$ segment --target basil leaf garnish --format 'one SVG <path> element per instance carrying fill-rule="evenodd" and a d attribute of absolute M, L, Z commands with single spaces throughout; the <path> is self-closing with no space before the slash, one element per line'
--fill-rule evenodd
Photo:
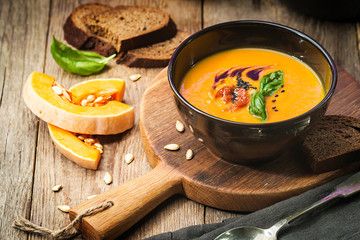
<path fill-rule="evenodd" d="M 267 97 L 272 95 L 282 86 L 283 82 L 283 72 L 282 70 L 278 70 L 278 71 L 273 72 L 262 77 L 260 84 L 259 91 L 263 94 L 261 95 L 267 96 Z"/>
<path fill-rule="evenodd" d="M 273 72 L 266 75 L 262 77 L 260 82 L 259 91 L 254 92 L 251 96 L 251 100 L 249 106 L 249 110 L 250 114 L 256 118 L 261 119 L 264 123 L 267 119 L 267 113 L 265 103 L 265 97 L 267 97 L 271 96 L 276 92 L 280 89 L 279 88 L 283 85 L 283 73 L 282 69 L 277 71 Z"/>
<path fill-rule="evenodd" d="M 81 51 L 73 49 L 60 41 L 58 41 L 53 35 L 53 41 L 50 50 L 53 57 L 57 64 L 65 70 L 69 72 L 77 74 L 87 76 L 85 75 L 90 75 L 98 72 L 102 70 L 107 63 L 116 56 L 116 53 L 107 58 L 92 52 Z"/>
<path fill-rule="evenodd" d="M 264 123 L 267 119 L 267 113 L 265 103 L 265 99 L 264 95 L 260 92 L 259 91 L 255 91 L 251 96 L 251 100 L 249 106 L 249 111 L 251 115 L 263 121 Z"/>

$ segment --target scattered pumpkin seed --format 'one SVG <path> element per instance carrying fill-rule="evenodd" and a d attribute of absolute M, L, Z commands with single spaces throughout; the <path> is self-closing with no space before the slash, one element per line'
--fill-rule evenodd
<path fill-rule="evenodd" d="M 186 153 L 186 158 L 187 160 L 191 160 L 192 159 L 194 155 L 192 150 L 190 149 L 188 149 Z"/>
<path fill-rule="evenodd" d="M 141 74 L 132 74 L 134 75 L 130 75 L 129 78 L 130 80 L 134 82 L 140 79 L 141 78 Z"/>
<path fill-rule="evenodd" d="M 194 131 L 191 125 L 189 125 L 189 128 L 192 133 L 194 133 Z"/>
<path fill-rule="evenodd" d="M 56 186 L 52 187 L 52 191 L 54 192 L 58 192 L 61 188 L 62 190 L 62 184 L 58 184 L 60 185 L 54 185 Z"/>
<path fill-rule="evenodd" d="M 87 199 L 91 199 L 95 197 L 96 195 L 97 197 L 96 193 L 95 195 L 91 195 L 87 197 Z"/>
<path fill-rule="evenodd" d="M 178 132 L 183 132 L 185 129 L 184 124 L 181 122 L 177 120 L 176 123 L 176 128 Z"/>
<path fill-rule="evenodd" d="M 104 177 L 104 181 L 107 185 L 111 184 L 113 179 L 112 178 L 112 177 L 109 172 L 106 172 Z"/>
<path fill-rule="evenodd" d="M 129 164 L 134 160 L 134 155 L 130 153 L 128 154 L 126 154 L 124 158 L 126 163 Z"/>
<path fill-rule="evenodd" d="M 71 209 L 71 207 L 67 205 L 58 205 L 57 208 L 63 212 L 64 212 L 68 213 Z"/>
<path fill-rule="evenodd" d="M 177 144 L 169 144 L 163 147 L 167 150 L 174 151 L 175 151 L 179 149 L 181 147 Z"/>

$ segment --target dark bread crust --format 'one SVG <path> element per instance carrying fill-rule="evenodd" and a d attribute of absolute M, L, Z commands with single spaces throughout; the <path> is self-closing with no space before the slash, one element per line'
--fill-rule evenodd
<path fill-rule="evenodd" d="M 85 14 L 90 8 L 94 9 L 95 8 L 102 13 L 106 11 L 110 11 L 117 9 L 126 8 L 126 6 L 118 6 L 114 8 L 100 4 L 85 4 L 77 7 L 67 19 L 63 27 L 65 40 L 77 49 L 88 50 L 93 50 L 103 56 L 109 56 L 117 52 L 114 46 L 104 38 L 93 33 L 91 33 L 91 29 L 85 26 L 84 22 L 78 20 L 90 15 L 92 14 Z M 170 58 L 157 57 L 153 58 L 134 56 L 125 53 L 130 50 L 144 47 L 171 39 L 177 34 L 177 30 L 176 25 L 169 15 L 165 13 L 168 19 L 167 24 L 156 30 L 128 39 L 124 39 L 120 41 L 121 43 L 120 48 L 118 52 L 120 57 L 118 57 L 117 63 L 124 63 L 128 66 L 135 67 L 142 67 L 146 68 L 153 67 L 165 67 L 168 63 Z M 132 6 L 140 8 L 143 6 Z"/>
<path fill-rule="evenodd" d="M 335 115 L 327 115 L 329 116 L 324 116 L 320 122 L 306 138 L 303 144 L 303 152 L 307 155 L 307 159 L 313 172 L 316 173 L 320 173 L 333 170 L 338 169 L 347 165 L 350 163 L 360 160 L 360 119 L 347 116 Z"/>
<path fill-rule="evenodd" d="M 99 54 L 107 57 L 117 52 L 114 47 L 109 43 L 107 41 L 92 34 L 81 27 L 76 25 L 73 20 L 73 15 L 77 13 L 77 11 L 81 11 L 81 8 L 88 6 L 106 6 L 99 4 L 85 4 L 77 7 L 71 14 L 67 19 L 63 27 L 64 35 L 65 40 L 71 45 L 77 49 L 86 50 L 93 50 Z"/>
<path fill-rule="evenodd" d="M 169 59 L 163 59 L 145 58 L 147 57 L 139 58 L 139 57 L 132 54 L 124 54 L 124 55 L 117 58 L 116 62 L 119 64 L 123 64 L 129 67 L 148 68 L 158 68 L 167 66 L 169 62 Z"/>
<path fill-rule="evenodd" d="M 151 45 L 138 49 L 131 50 L 125 53 L 118 57 L 116 62 L 119 64 L 123 64 L 129 67 L 151 68 L 155 68 L 166 67 L 170 60 L 173 53 L 182 41 L 183 41 L 190 35 L 184 31 L 178 30 L 176 36 L 169 40 Z"/>
<path fill-rule="evenodd" d="M 72 16 L 71 14 L 67 19 L 63 27 L 65 40 L 71 45 L 78 49 L 93 49 L 94 41 L 89 45 L 87 43 L 91 37 L 89 35 L 79 28 L 77 28 L 71 18 Z"/>
<path fill-rule="evenodd" d="M 86 25 L 88 30 L 94 35 L 102 37 L 108 41 L 114 46 L 118 53 L 125 52 L 129 50 L 143 47 L 170 39 L 176 35 L 177 31 L 176 25 L 169 15 L 160 9 L 148 6 L 126 6 L 120 5 L 108 10 L 95 15 L 89 14 L 82 17 L 82 22 Z M 139 14 L 150 14 L 153 16 L 160 16 L 162 22 L 157 23 L 154 25 L 149 25 L 150 29 L 146 30 L 146 26 L 143 30 L 138 29 L 138 32 L 134 32 L 126 35 L 128 29 L 120 29 L 112 22 L 112 26 L 106 25 L 109 21 L 108 19 L 114 20 L 119 20 L 119 26 L 127 22 L 127 15 L 130 19 Z M 140 15 L 143 16 L 138 22 L 146 20 L 146 15 Z M 122 36 L 117 35 L 120 30 L 126 34 Z M 152 24 L 150 21 L 148 24 Z"/>
<path fill-rule="evenodd" d="M 167 40 L 172 38 L 176 35 L 177 31 L 177 29 L 176 25 L 173 20 L 169 17 L 169 21 L 167 25 L 155 31 L 144 34 L 130 39 L 126 39 L 121 41 L 121 46 L 119 52 L 124 52 L 129 50 L 143 47 L 156 43 Z"/>

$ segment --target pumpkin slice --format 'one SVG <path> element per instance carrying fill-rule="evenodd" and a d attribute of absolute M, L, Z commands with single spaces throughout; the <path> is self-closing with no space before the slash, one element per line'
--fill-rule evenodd
<path fill-rule="evenodd" d="M 50 124 L 48 124 L 49 131 L 53 141 L 63 155 L 79 165 L 88 169 L 97 170 L 102 151 L 90 146 L 80 139 L 75 134 Z M 85 99 L 88 99 L 92 95 L 94 100 L 101 95 L 103 96 L 111 93 L 112 100 L 122 101 L 125 90 L 125 82 L 121 79 L 96 79 L 94 80 L 85 81 L 72 86 L 69 91 L 72 98 L 72 102 L 79 104 Z"/>
<path fill-rule="evenodd" d="M 63 155 L 67 157 L 70 160 L 85 168 L 96 170 L 98 167 L 99 161 L 101 157 L 101 152 L 85 143 L 74 134 L 70 132 L 54 126 L 50 124 L 48 124 L 49 131 L 53 141 Z M 71 94 L 73 102 L 81 103 L 82 99 L 87 99 L 91 95 L 93 95 L 95 100 L 99 95 L 103 95 L 107 93 L 112 93 L 112 99 L 118 101 L 122 101 L 125 90 L 125 82 L 120 79 L 97 79 L 82 82 L 72 86 L 69 90 Z"/>
<path fill-rule="evenodd" d="M 82 141 L 74 134 L 68 131 L 62 129 L 48 123 L 48 128 L 52 139 L 55 144 L 58 148 L 62 154 L 70 160 L 85 168 L 95 170 L 98 168 L 99 160 L 100 162 L 101 155 L 100 151 L 87 145 Z"/>
<path fill-rule="evenodd" d="M 48 75 L 34 71 L 28 78 L 23 89 L 23 97 L 26 104 L 34 114 L 46 122 L 71 132 L 86 134 L 106 135 L 111 134 L 118 134 L 132 128 L 134 121 L 134 108 L 119 101 L 122 97 L 124 93 L 124 80 L 118 79 L 109 79 L 92 80 L 80 83 L 74 86 L 70 92 L 63 89 L 63 93 L 59 93 L 59 89 L 60 85 L 56 83 L 54 78 Z M 109 94 L 108 89 L 111 95 L 110 100 L 93 105 L 81 105 L 85 97 L 92 93 L 96 96 L 104 94 Z"/>

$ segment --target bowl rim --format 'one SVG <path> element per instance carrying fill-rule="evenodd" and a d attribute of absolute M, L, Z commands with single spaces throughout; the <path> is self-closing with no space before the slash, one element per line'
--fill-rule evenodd
<path fill-rule="evenodd" d="M 252 20 L 239 20 L 235 21 L 231 21 L 215 24 L 198 31 L 187 38 L 177 47 L 173 54 L 171 58 L 168 66 L 167 77 L 173 93 L 174 93 L 177 99 L 191 109 L 199 114 L 208 118 L 228 124 L 237 125 L 256 128 L 261 127 L 269 127 L 286 124 L 295 121 L 303 119 L 310 115 L 315 111 L 327 104 L 329 100 L 334 93 L 337 84 L 338 76 L 336 66 L 332 58 L 325 48 L 315 40 L 306 34 L 298 30 L 288 26 L 281 24 L 273 22 L 268 21 Z M 233 121 L 217 117 L 207 113 L 197 108 L 188 102 L 180 93 L 177 89 L 172 80 L 173 68 L 176 59 L 179 54 L 183 48 L 195 39 L 202 35 L 215 29 L 220 28 L 224 26 L 239 25 L 240 24 L 250 24 L 265 25 L 280 28 L 307 40 L 319 50 L 323 55 L 327 61 L 331 70 L 333 80 L 330 87 L 328 92 L 320 102 L 312 108 L 306 112 L 292 118 L 280 121 L 268 123 L 248 123 Z"/>

